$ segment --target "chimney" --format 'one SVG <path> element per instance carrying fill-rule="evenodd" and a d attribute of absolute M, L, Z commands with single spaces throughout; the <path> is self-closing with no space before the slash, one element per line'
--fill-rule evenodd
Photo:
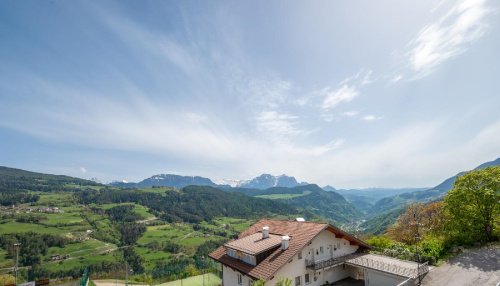
<path fill-rule="evenodd" d="M 282 235 L 281 248 L 283 250 L 284 250 L 288 249 L 290 237 L 287 235 L 283 236 Z"/>
<path fill-rule="evenodd" d="M 270 238 L 269 237 L 269 228 L 268 226 L 264 226 L 262 229 L 262 239 Z"/>

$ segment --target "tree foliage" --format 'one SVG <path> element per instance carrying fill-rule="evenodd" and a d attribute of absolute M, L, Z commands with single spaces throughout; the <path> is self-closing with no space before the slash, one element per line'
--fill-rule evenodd
<path fill-rule="evenodd" d="M 0 286 L 8 285 L 13 284 L 14 284 L 15 280 L 15 277 L 13 275 L 7 274 L 0 274 Z"/>
<path fill-rule="evenodd" d="M 278 278 L 278 280 L 275 284 L 275 286 L 291 286 L 293 281 L 288 278 Z"/>
<path fill-rule="evenodd" d="M 500 221 L 500 166 L 497 166 L 469 172 L 457 178 L 453 188 L 445 197 L 446 209 L 446 213 L 449 218 L 447 228 L 451 237 L 456 241 L 462 243 L 487 242 L 498 238 L 498 228 Z"/>
<path fill-rule="evenodd" d="M 265 284 L 265 280 L 259 279 L 260 280 L 256 280 L 252 282 L 252 286 L 264 286 Z"/>
<path fill-rule="evenodd" d="M 417 242 L 416 239 L 417 227 L 418 225 L 418 232 L 420 236 L 424 236 L 428 234 L 439 233 L 443 230 L 443 226 L 445 221 L 442 202 L 433 202 L 426 204 L 413 204 L 408 206 L 398 219 L 396 223 L 387 230 L 388 236 L 397 241 L 409 244 L 413 244 Z"/>
<path fill-rule="evenodd" d="M 132 202 L 146 206 L 159 217 L 169 222 L 179 222 L 198 223 L 202 221 L 209 221 L 216 217 L 237 217 L 246 218 L 258 216 L 266 216 L 274 214 L 287 215 L 302 215 L 298 210 L 285 204 L 271 200 L 249 197 L 240 193 L 228 193 L 212 187 L 204 186 L 189 186 L 177 191 L 169 191 L 163 194 L 144 192 L 137 190 L 86 190 L 75 193 L 75 195 L 81 203 L 86 204 L 119 203 Z"/>

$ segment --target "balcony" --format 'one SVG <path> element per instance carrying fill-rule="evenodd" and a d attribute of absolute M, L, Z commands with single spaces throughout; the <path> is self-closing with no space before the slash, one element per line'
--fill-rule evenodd
<path fill-rule="evenodd" d="M 405 277 L 412 279 L 425 276 L 429 270 L 427 263 L 419 264 L 415 262 L 401 260 L 389 257 L 371 254 L 357 253 L 344 256 L 318 260 L 310 260 L 306 259 L 306 268 L 315 271 L 334 266 L 345 264 L 366 269 L 372 269 Z"/>
<path fill-rule="evenodd" d="M 316 271 L 319 270 L 329 267 L 331 267 L 339 265 L 347 261 L 348 260 L 353 259 L 364 254 L 361 254 L 357 253 L 339 257 L 335 257 L 325 258 L 317 260 L 313 259 L 307 259 L 305 260 L 306 264 L 306 268 L 312 270 Z"/>

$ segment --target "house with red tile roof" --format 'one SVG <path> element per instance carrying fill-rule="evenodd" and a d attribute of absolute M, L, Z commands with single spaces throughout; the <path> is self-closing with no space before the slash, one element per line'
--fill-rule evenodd
<path fill-rule="evenodd" d="M 299 286 L 334 285 L 339 281 L 350 282 L 368 286 L 413 285 L 427 272 L 427 265 L 368 253 L 370 246 L 357 238 L 328 223 L 307 222 L 302 219 L 290 221 L 262 219 L 241 233 L 237 239 L 228 242 L 211 253 L 209 257 L 222 264 L 222 278 L 224 286 L 251 286 L 254 281 L 261 279 L 266 281 L 266 286 L 274 285 L 280 278 L 287 278 L 292 280 L 292 285 Z"/>

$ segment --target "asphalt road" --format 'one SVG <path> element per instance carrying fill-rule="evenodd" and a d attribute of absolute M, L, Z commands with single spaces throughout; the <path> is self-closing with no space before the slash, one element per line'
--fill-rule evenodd
<path fill-rule="evenodd" d="M 423 280 L 422 286 L 443 286 L 447 285 L 460 286 L 493 286 L 500 285 L 500 245 L 481 248 L 465 250 L 464 252 L 451 259 L 446 263 L 431 270 Z"/>

